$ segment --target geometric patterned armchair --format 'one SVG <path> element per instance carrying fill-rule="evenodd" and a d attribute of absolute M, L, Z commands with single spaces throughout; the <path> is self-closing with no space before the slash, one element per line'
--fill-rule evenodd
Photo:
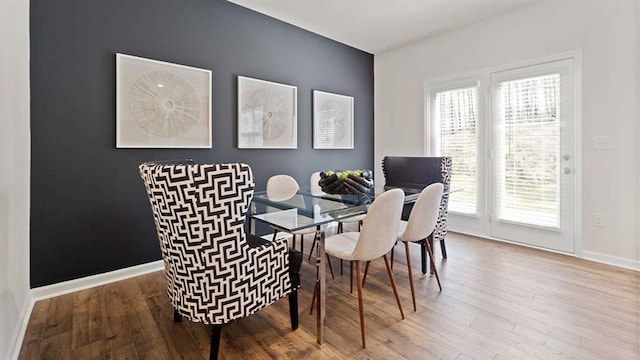
<path fill-rule="evenodd" d="M 433 242 L 440 242 L 441 249 L 443 258 L 447 258 L 445 239 L 447 232 L 447 216 L 450 186 L 452 163 L 451 157 L 414 157 L 386 156 L 382 162 L 382 168 L 385 178 L 385 186 L 404 187 L 411 188 L 422 189 L 433 183 L 442 183 L 444 186 L 444 192 L 440 203 L 437 223 L 433 233 L 429 240 L 433 246 Z M 408 220 L 413 204 L 406 204 L 403 213 L 402 220 Z M 422 272 L 426 274 L 426 254 L 423 250 L 422 255 Z"/>
<path fill-rule="evenodd" d="M 179 322 L 184 317 L 191 321 L 213 325 L 210 359 L 217 358 L 222 325 L 250 315 L 288 295 L 292 328 L 296 329 L 298 325 L 297 294 L 301 254 L 289 254 L 286 238 L 270 242 L 245 234 L 244 227 L 246 216 L 254 191 L 253 175 L 248 165 L 239 163 L 202 165 L 196 164 L 146 163 L 139 165 L 139 172 L 148 193 L 163 259 L 168 287 L 167 292 L 174 309 L 174 321 Z"/>

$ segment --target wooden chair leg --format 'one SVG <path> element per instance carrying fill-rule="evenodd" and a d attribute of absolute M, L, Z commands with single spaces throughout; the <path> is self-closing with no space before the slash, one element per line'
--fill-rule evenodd
<path fill-rule="evenodd" d="M 367 261 L 365 267 L 364 274 L 362 282 L 362 286 L 364 287 L 366 279 L 367 276 L 370 263 L 370 261 Z"/>
<path fill-rule="evenodd" d="M 430 261 L 429 271 L 430 275 L 433 275 L 434 273 L 434 266 L 430 265 L 434 263 L 433 260 L 433 248 L 434 244 L 433 235 L 432 233 L 427 239 L 427 243 L 429 244 L 429 248 L 431 249 L 431 253 L 429 256 L 431 260 Z"/>
<path fill-rule="evenodd" d="M 395 280 L 393 274 L 391 270 L 390 264 L 386 254 L 383 256 L 392 287 L 394 292 L 399 309 L 401 314 L 401 317 L 404 321 L 405 317 L 402 308 Z"/>
<path fill-rule="evenodd" d="M 435 263 L 432 251 L 431 246 L 428 241 L 425 244 L 426 249 L 429 255 L 430 261 L 430 267 L 433 274 L 435 275 L 440 291 L 442 291 L 442 289 L 439 277 Z"/>
<path fill-rule="evenodd" d="M 422 274 L 426 274 L 427 272 L 427 257 L 426 246 L 420 246 L 421 252 L 421 268 Z M 426 239 L 421 241 L 418 243 L 422 244 L 427 241 Z"/>
<path fill-rule="evenodd" d="M 354 292 L 353 291 L 353 261 L 350 261 L 350 293 Z"/>
<path fill-rule="evenodd" d="M 298 316 L 298 293 L 297 289 L 291 292 L 288 296 L 290 312 L 291 326 L 293 330 L 297 329 L 299 325 Z"/>
<path fill-rule="evenodd" d="M 356 261 L 356 278 L 357 284 L 358 300 L 359 310 L 360 324 L 361 330 L 362 344 L 363 348 L 366 348 L 365 333 L 364 313 L 363 306 L 362 291 L 362 287 L 360 279 L 360 261 Z"/>
<path fill-rule="evenodd" d="M 317 242 L 320 235 L 318 231 L 316 231 L 315 235 L 314 233 L 314 238 L 312 243 L 312 247 L 309 253 L 308 260 L 311 260 L 312 255 L 316 245 L 316 240 Z"/>
<path fill-rule="evenodd" d="M 394 247 L 391 248 L 390 256 L 391 258 L 391 267 L 393 270 L 394 262 L 394 253 L 395 245 L 394 243 Z M 397 242 L 396 243 L 397 245 Z"/>
<path fill-rule="evenodd" d="M 209 359 L 212 360 L 217 360 L 219 351 L 221 332 L 222 325 L 213 325 L 212 328 L 211 342 L 210 349 L 210 355 Z"/>
<path fill-rule="evenodd" d="M 278 232 L 278 230 L 274 230 L 272 241 L 275 241 L 276 240 L 276 236 Z M 294 248 L 295 250 L 295 247 Z"/>
<path fill-rule="evenodd" d="M 408 271 L 410 286 L 412 298 L 414 312 L 417 311 L 415 295 L 415 291 L 412 273 L 412 268 L 411 263 L 409 246 L 409 242 L 405 241 L 404 244 L 405 246 Z"/>
<path fill-rule="evenodd" d="M 173 319 L 174 323 L 178 323 L 182 322 L 182 317 L 178 311 L 176 310 L 174 310 L 174 317 Z"/>
<path fill-rule="evenodd" d="M 329 255 L 325 253 L 328 267 L 329 268 L 332 279 L 335 279 L 334 274 L 332 267 L 332 265 L 331 260 Z"/>

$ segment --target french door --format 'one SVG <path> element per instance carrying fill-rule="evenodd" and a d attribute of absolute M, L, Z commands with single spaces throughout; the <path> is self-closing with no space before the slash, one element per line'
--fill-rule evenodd
<path fill-rule="evenodd" d="M 426 99 L 428 119 L 428 154 L 435 156 L 451 156 L 453 161 L 451 188 L 464 190 L 450 194 L 448 225 L 454 230 L 513 241 L 565 252 L 574 253 L 575 194 L 576 190 L 574 140 L 575 119 L 574 58 L 568 58 L 500 71 L 479 71 L 474 76 L 447 78 L 426 83 Z"/>
<path fill-rule="evenodd" d="M 491 97 L 490 207 L 490 236 L 566 252 L 574 252 L 574 201 L 575 193 L 574 130 L 575 126 L 573 60 L 569 59 L 505 71 L 495 72 L 490 75 Z"/>

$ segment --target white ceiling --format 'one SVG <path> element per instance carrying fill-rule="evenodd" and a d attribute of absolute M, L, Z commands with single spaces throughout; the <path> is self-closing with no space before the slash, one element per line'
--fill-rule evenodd
<path fill-rule="evenodd" d="M 430 36 L 470 24 L 491 16 L 517 8 L 537 0 L 227 0 L 237 4 L 362 50 L 375 54 Z"/>

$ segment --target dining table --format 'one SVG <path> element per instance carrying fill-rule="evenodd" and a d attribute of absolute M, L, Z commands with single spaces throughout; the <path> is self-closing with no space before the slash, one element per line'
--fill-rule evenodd
<path fill-rule="evenodd" d="M 377 192 L 372 188 L 368 193 L 335 195 L 312 191 L 308 189 L 300 189 L 292 198 L 273 200 L 268 197 L 266 191 L 256 192 L 252 199 L 249 216 L 250 231 L 256 235 L 256 222 L 263 223 L 277 230 L 290 233 L 299 230 L 310 228 L 316 228 L 317 234 L 315 238 L 317 251 L 315 261 L 317 270 L 316 285 L 318 287 L 316 303 L 316 327 L 317 343 L 322 346 L 325 342 L 326 288 L 326 275 L 325 270 L 326 262 L 325 249 L 326 231 L 330 224 L 355 216 L 366 213 L 376 196 L 388 188 L 381 189 Z M 405 203 L 415 202 L 423 188 L 401 188 L 405 194 Z"/>

